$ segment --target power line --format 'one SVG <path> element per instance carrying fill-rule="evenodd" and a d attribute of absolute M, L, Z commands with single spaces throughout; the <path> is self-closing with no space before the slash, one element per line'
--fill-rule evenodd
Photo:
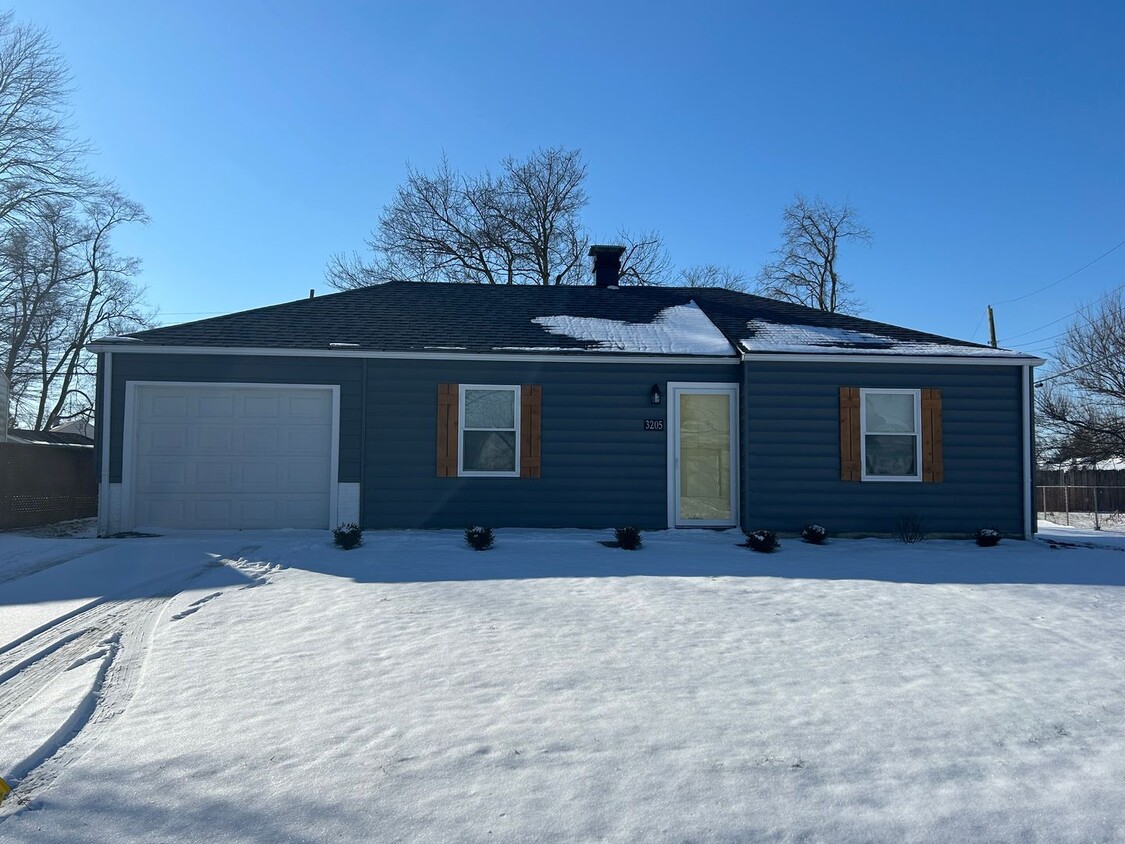
<path fill-rule="evenodd" d="M 1121 357 L 1116 352 L 1099 359 L 1082 364 L 1060 372 L 1052 373 L 1046 377 L 1036 381 L 1034 386 L 1039 386 L 1057 378 Z"/>
<path fill-rule="evenodd" d="M 1084 305 L 1065 315 L 1028 331 L 1022 332 L 1003 339 L 1001 342 L 1005 343 L 1011 340 L 1031 334 L 1067 319 L 1077 314 L 1082 310 L 1087 309 L 1106 299 L 1110 296 L 1120 291 L 1125 290 L 1125 283 L 1106 292 L 1088 304 Z M 1055 337 L 1062 335 L 1056 334 Z"/>
<path fill-rule="evenodd" d="M 969 342 L 974 342 L 976 335 L 979 330 L 982 323 L 987 313 L 987 309 L 981 312 L 981 316 L 972 333 L 970 336 Z"/>
<path fill-rule="evenodd" d="M 1081 267 L 1063 277 L 1044 286 L 1023 295 L 993 303 L 995 305 L 1001 305 L 1016 302 L 1030 297 L 1056 286 L 1080 273 L 1094 264 L 1100 261 L 1117 250 L 1125 246 L 1125 239 L 1119 243 Z"/>

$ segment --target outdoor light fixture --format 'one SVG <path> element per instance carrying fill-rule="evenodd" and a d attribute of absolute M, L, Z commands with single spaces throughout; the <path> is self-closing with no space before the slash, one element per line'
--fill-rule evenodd
<path fill-rule="evenodd" d="M 660 388 L 658 384 L 654 384 L 651 389 L 650 396 L 651 404 L 658 407 L 662 402 L 662 396 Z"/>

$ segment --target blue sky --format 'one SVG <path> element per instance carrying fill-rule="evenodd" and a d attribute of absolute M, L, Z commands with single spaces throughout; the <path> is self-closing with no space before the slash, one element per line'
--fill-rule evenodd
<path fill-rule="evenodd" d="M 74 72 L 74 122 L 101 150 L 95 166 L 148 208 L 153 223 L 120 238 L 121 247 L 142 258 L 150 300 L 173 322 L 328 292 L 321 272 L 330 253 L 360 247 L 409 162 L 428 170 L 445 152 L 453 164 L 471 172 L 546 145 L 580 147 L 589 165 L 587 221 L 596 236 L 609 237 L 619 228 L 660 230 L 677 264 L 721 263 L 755 273 L 778 243 L 779 211 L 798 192 L 853 204 L 875 236 L 873 245 L 849 248 L 841 264 L 876 319 L 981 341 L 984 305 L 996 303 L 999 338 L 1043 351 L 1066 322 L 1035 330 L 1125 282 L 1125 246 L 1043 294 L 1000 304 L 1060 279 L 1125 240 L 1125 3 L 603 3 L 85 2 L 10 3 L 19 18 L 46 27 Z"/>

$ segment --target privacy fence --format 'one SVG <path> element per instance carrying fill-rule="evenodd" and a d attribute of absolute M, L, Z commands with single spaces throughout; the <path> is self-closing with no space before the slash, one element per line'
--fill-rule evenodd
<path fill-rule="evenodd" d="M 1096 528 L 1105 519 L 1120 518 L 1125 512 L 1125 471 L 1086 468 L 1046 469 L 1040 468 L 1037 472 L 1036 504 L 1039 512 L 1063 517 L 1068 525 L 1072 515 L 1084 514 L 1083 523 L 1092 519 Z"/>
<path fill-rule="evenodd" d="M 92 448 L 86 447 L 0 443 L 0 529 L 35 526 L 71 519 L 95 516 L 97 511 L 97 487 Z"/>

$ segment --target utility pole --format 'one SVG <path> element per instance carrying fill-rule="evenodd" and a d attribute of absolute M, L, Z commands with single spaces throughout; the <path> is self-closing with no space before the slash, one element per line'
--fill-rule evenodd
<path fill-rule="evenodd" d="M 990 342 L 990 346 L 993 348 L 997 348 L 997 343 L 995 325 L 993 310 L 991 305 L 987 305 L 987 314 L 989 326 Z"/>

